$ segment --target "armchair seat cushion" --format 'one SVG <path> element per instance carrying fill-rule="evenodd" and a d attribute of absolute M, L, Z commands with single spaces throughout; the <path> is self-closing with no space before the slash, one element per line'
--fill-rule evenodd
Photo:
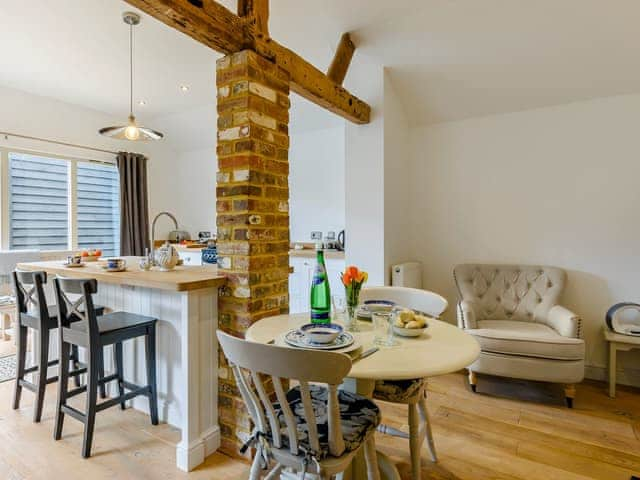
<path fill-rule="evenodd" d="M 479 342 L 482 351 L 486 352 L 542 358 L 557 360 L 583 360 L 585 353 L 585 345 L 583 339 L 565 337 L 561 336 L 552 328 L 544 324 L 531 322 L 503 320 L 482 320 L 477 322 L 478 328 L 465 330 Z"/>
<path fill-rule="evenodd" d="M 376 429 L 381 420 L 381 414 L 377 405 L 372 401 L 355 393 L 339 390 L 338 394 L 341 422 L 341 426 L 346 452 L 350 452 L 358 448 L 364 442 L 368 435 Z M 318 459 L 323 459 L 329 455 L 329 436 L 327 402 L 329 397 L 327 388 L 317 385 L 310 385 L 311 400 L 316 417 L 317 428 L 321 452 L 315 452 Z M 299 446 L 306 451 L 311 451 L 308 433 L 308 426 L 305 419 L 300 387 L 296 386 L 287 392 L 286 396 L 297 424 L 297 431 Z M 280 405 L 276 402 L 274 408 L 281 427 L 283 446 L 287 448 L 289 447 L 285 418 Z"/>

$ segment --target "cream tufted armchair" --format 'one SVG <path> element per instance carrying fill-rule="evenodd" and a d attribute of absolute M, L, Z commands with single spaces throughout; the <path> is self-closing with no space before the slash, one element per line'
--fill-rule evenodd
<path fill-rule="evenodd" d="M 566 273 L 562 269 L 545 266 L 463 264 L 454 267 L 454 277 L 461 299 L 457 306 L 458 326 L 475 337 L 481 347 L 481 355 L 469 368 L 469 380 L 472 390 L 476 392 L 476 373 L 540 381 L 564 383 L 567 406 L 572 407 L 575 394 L 575 384 L 581 382 L 584 376 L 585 343 L 581 338 L 581 318 L 557 303 L 565 285 Z"/>

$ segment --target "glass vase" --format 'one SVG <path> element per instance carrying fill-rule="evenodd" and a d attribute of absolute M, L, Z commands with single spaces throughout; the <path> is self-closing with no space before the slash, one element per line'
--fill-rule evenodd
<path fill-rule="evenodd" d="M 349 303 L 346 308 L 345 315 L 345 327 L 347 331 L 354 332 L 359 332 L 360 330 L 358 326 L 357 313 L 356 314 L 357 308 L 357 304 L 353 305 Z"/>

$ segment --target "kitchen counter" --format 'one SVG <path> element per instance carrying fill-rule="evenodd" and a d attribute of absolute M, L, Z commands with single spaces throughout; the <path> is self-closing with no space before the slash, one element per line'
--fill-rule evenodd
<path fill-rule="evenodd" d="M 207 248 L 206 246 L 190 247 L 180 244 L 170 244 L 179 252 L 200 252 L 204 249 Z"/>
<path fill-rule="evenodd" d="M 176 446 L 176 465 L 179 470 L 190 471 L 205 461 L 220 445 L 220 431 L 218 423 L 218 356 L 216 334 L 218 323 L 218 290 L 225 282 L 225 277 L 219 275 L 216 266 L 181 266 L 170 272 L 162 272 L 156 269 L 144 271 L 138 267 L 139 257 L 125 257 L 129 270 L 111 274 L 100 267 L 101 262 L 87 262 L 85 267 L 68 268 L 60 261 L 19 263 L 17 268 L 31 271 L 42 270 L 50 274 L 78 278 L 93 278 L 99 281 L 94 303 L 106 306 L 107 311 L 123 311 L 157 318 L 156 366 L 157 370 L 158 408 L 160 419 L 181 431 L 181 440 Z M 139 339 L 123 343 L 125 379 L 141 385 L 146 383 L 144 345 Z M 111 347 L 103 349 L 106 375 L 114 372 L 114 359 Z M 148 398 L 137 397 L 127 403 L 137 410 L 148 412 Z M 46 286 L 46 295 L 53 303 L 53 281 L 49 280 Z M 57 336 L 53 335 L 51 348 L 53 358 L 57 357 Z M 109 396 L 118 396 L 113 381 L 107 384 Z"/>
<path fill-rule="evenodd" d="M 16 268 L 31 271 L 40 270 L 53 274 L 75 278 L 94 278 L 100 282 L 115 284 L 143 287 L 180 292 L 222 286 L 225 282 L 225 277 L 218 274 L 216 266 L 207 265 L 203 266 L 177 266 L 174 271 L 166 272 L 159 271 L 156 267 L 149 271 L 142 271 L 138 265 L 139 257 L 124 257 L 127 261 L 127 271 L 121 272 L 107 272 L 101 268 L 101 262 L 86 262 L 85 267 L 73 268 L 66 267 L 63 261 L 54 261 L 19 263 Z"/>
<path fill-rule="evenodd" d="M 294 249 L 290 249 L 289 253 L 290 257 L 314 258 L 316 257 L 316 253 L 315 249 L 302 249 L 298 250 Z M 324 255 L 326 259 L 344 259 L 346 254 L 342 251 L 332 250 L 324 250 Z"/>

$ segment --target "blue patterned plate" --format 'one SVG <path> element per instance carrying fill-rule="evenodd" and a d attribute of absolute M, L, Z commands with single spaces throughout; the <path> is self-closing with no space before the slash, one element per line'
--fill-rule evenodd
<path fill-rule="evenodd" d="M 328 344 L 319 344 L 311 342 L 300 330 L 294 329 L 285 334 L 283 338 L 286 343 L 292 346 L 300 348 L 320 350 L 332 350 L 344 348 L 351 346 L 354 342 L 354 337 L 349 333 L 344 331 L 338 335 L 338 337 L 332 342 Z"/>

